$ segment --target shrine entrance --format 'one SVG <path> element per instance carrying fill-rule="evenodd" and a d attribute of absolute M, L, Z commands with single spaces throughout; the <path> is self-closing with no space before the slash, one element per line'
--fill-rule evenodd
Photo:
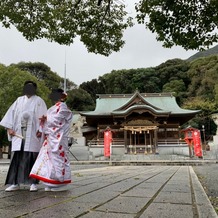
<path fill-rule="evenodd" d="M 157 145 L 157 133 L 158 127 L 156 126 L 124 126 L 124 135 L 125 135 L 124 139 L 125 143 L 126 153 L 131 154 L 138 154 L 140 153 L 145 154 L 149 154 L 156 153 Z"/>

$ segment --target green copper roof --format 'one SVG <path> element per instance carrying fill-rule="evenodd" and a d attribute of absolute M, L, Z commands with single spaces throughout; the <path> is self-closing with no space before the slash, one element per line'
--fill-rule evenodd
<path fill-rule="evenodd" d="M 166 113 L 178 115 L 181 114 L 195 114 L 199 112 L 199 110 L 189 110 L 183 109 L 179 107 L 174 96 L 170 93 L 140 93 L 136 92 L 133 94 L 124 94 L 102 95 L 98 95 L 99 97 L 96 101 L 96 107 L 94 111 L 89 111 L 91 112 L 84 113 L 84 115 L 92 116 L 101 115 L 124 114 L 125 113 L 129 110 L 133 110 L 137 108 L 142 109 L 152 110 L 155 113 L 159 114 Z M 132 105 L 128 108 L 122 109 L 129 103 L 135 99 L 135 98 L 139 98 L 142 100 L 139 104 Z"/>

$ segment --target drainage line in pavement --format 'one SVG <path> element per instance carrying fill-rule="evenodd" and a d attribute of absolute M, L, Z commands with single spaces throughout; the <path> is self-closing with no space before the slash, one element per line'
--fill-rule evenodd
<path fill-rule="evenodd" d="M 193 214 L 193 218 L 199 218 L 199 214 L 198 213 L 196 201 L 194 192 L 193 183 L 190 171 L 190 167 L 192 166 L 189 166 L 189 177 L 191 189 L 191 196 L 192 202 Z"/>
<path fill-rule="evenodd" d="M 170 177 L 160 188 L 155 194 L 148 202 L 137 214 L 134 218 L 139 218 L 142 214 L 150 205 L 161 191 L 164 187 L 174 175 L 178 172 L 180 168 L 178 168 Z"/>

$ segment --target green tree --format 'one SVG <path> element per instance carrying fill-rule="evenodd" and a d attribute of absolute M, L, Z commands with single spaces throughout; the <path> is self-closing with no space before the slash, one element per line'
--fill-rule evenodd
<path fill-rule="evenodd" d="M 65 79 L 61 77 L 56 73 L 52 71 L 51 71 L 50 67 L 49 67 L 43 63 L 38 62 L 34 63 L 28 62 L 29 63 L 23 62 L 21 62 L 17 64 L 11 64 L 11 66 L 14 66 L 24 71 L 28 71 L 40 81 L 44 81 L 45 85 L 50 89 L 55 88 L 63 88 L 64 80 Z M 69 90 L 77 87 L 76 84 L 75 84 L 67 79 L 67 83 L 66 81 L 67 86 L 67 90 Z"/>
<path fill-rule="evenodd" d="M 205 127 L 205 132 L 207 136 L 214 135 L 216 131 L 216 127 L 211 117 L 212 112 L 217 110 L 217 106 L 216 103 L 209 100 L 205 99 L 200 96 L 192 98 L 191 97 L 187 99 L 186 100 L 183 105 L 183 108 L 197 110 L 201 110 L 201 112 L 197 115 L 193 119 L 189 121 L 187 125 L 191 125 L 193 127 L 200 129 L 202 129 L 202 125 L 206 126 Z"/>
<path fill-rule="evenodd" d="M 100 83 L 102 87 L 104 87 L 105 94 L 116 94 L 121 93 L 119 94 L 126 93 L 127 93 L 127 89 L 128 91 L 130 86 L 129 79 L 129 71 L 132 71 L 130 70 L 114 70 L 109 73 L 102 75 L 104 76 L 99 77 L 99 85 Z"/>
<path fill-rule="evenodd" d="M 154 68 L 139 68 L 141 69 L 130 70 L 130 76 L 132 73 L 131 83 L 130 81 L 131 87 L 131 92 L 133 92 L 136 90 L 138 90 L 143 93 L 154 93 L 161 92 L 160 87 L 160 80 Z"/>
<path fill-rule="evenodd" d="M 7 66 L 1 65 L 0 66 L 0 88 L 1 86 L 0 93 L 0 106 L 1 104 L 0 111 L 0 118 L 2 117 L 11 105 L 17 98 L 18 97 L 22 95 L 22 91 L 24 82 L 27 80 L 31 80 L 37 83 L 38 88 L 37 90 L 37 94 L 44 99 L 46 103 L 47 103 L 50 107 L 51 103 L 48 99 L 49 89 L 45 86 L 44 82 L 41 82 L 37 81 L 36 77 L 32 76 L 29 72 L 23 71 L 13 66 L 5 67 Z"/>
<path fill-rule="evenodd" d="M 189 78 L 190 78 L 191 82 L 188 88 L 188 92 L 189 92 L 188 96 L 192 97 L 201 96 L 203 99 L 213 101 L 217 100 L 217 91 L 216 86 L 218 82 L 218 76 L 217 72 L 218 68 L 218 55 L 212 55 L 214 56 L 209 56 L 204 58 L 200 58 L 195 60 L 190 63 L 190 68 L 187 72 Z"/>
<path fill-rule="evenodd" d="M 94 102 L 95 102 L 95 101 L 97 97 L 96 95 L 99 94 L 105 94 L 105 90 L 103 86 L 99 83 L 97 79 L 93 79 L 93 80 L 85 82 L 82 83 L 79 87 L 79 88 L 84 90 L 91 95 L 92 98 Z"/>
<path fill-rule="evenodd" d="M 214 90 L 215 94 L 215 101 L 218 106 L 218 84 L 215 84 Z"/>
<path fill-rule="evenodd" d="M 164 85 L 170 81 L 173 80 L 183 80 L 184 84 L 187 89 L 190 83 L 190 80 L 187 74 L 187 72 L 189 68 L 189 62 L 179 59 L 170 59 L 172 60 L 168 60 L 165 62 L 154 68 L 160 80 L 160 89 L 162 90 Z"/>
<path fill-rule="evenodd" d="M 4 27 L 8 28 L 13 25 L 21 32 L 26 39 L 31 41 L 36 39 L 47 38 L 48 40 L 67 45 L 72 44 L 77 35 L 84 44 L 89 52 L 97 53 L 108 56 L 114 51 L 116 52 L 120 50 L 124 44 L 123 33 L 125 29 L 132 26 L 132 19 L 127 11 L 127 8 L 123 1 L 115 0 L 71 0 L 73 1 L 47 0 L 36 1 L 30 0 L 21 1 L 7 0 L 0 0 L 0 21 Z M 179 45 L 186 49 L 199 49 L 209 46 L 218 41 L 217 27 L 218 27 L 218 0 L 186 0 L 180 1 L 164 0 L 140 0 L 139 2 L 135 0 L 136 4 L 136 16 L 138 24 L 144 24 L 148 29 L 157 34 L 157 40 L 163 42 L 163 46 L 168 47 L 175 45 Z"/>
<path fill-rule="evenodd" d="M 76 89 L 74 89 L 69 91 L 68 93 L 67 104 L 70 109 L 74 111 L 87 111 L 94 110 L 95 106 L 95 103 L 92 98 L 91 95 L 84 90 L 80 88 Z"/>
<path fill-rule="evenodd" d="M 122 93 L 125 94 L 133 93 L 135 90 L 139 90 L 141 92 L 159 92 L 159 85 L 160 81 L 156 74 L 154 68 L 139 68 L 137 69 L 121 70 L 115 71 L 114 69 L 111 73 L 105 74 L 101 77 L 99 77 L 99 83 L 104 87 L 105 91 L 105 93 L 116 94 Z"/>
<path fill-rule="evenodd" d="M 204 47 L 208 47 L 214 43 L 218 42 L 217 26 L 218 26 L 218 0 L 186 0 L 180 1 L 164 0 L 140 0 L 136 6 L 137 14 L 137 19 L 139 23 L 145 24 L 148 29 L 157 34 L 157 40 L 163 42 L 163 46 L 169 48 L 175 45 L 179 45 L 186 49 L 200 49 Z"/>
<path fill-rule="evenodd" d="M 32 0 L 19 1 L 9 0 L 2 0 L 0 3 L 0 20 L 4 27 L 8 28 L 13 25 L 20 31 L 27 40 L 31 41 L 42 38 L 47 38 L 48 40 L 67 45 L 73 43 L 75 37 L 79 36 L 81 41 L 83 42 L 89 52 L 97 53 L 108 56 L 111 52 L 120 50 L 124 44 L 123 38 L 123 32 L 127 27 L 132 25 L 132 20 L 124 9 L 126 7 L 118 1 L 107 0 L 98 5 L 96 1 L 76 0 L 69 1 L 51 0 L 34 1 Z"/>
<path fill-rule="evenodd" d="M 163 86 L 163 92 L 170 92 L 174 93 L 175 98 L 176 96 L 177 102 L 180 106 L 181 105 L 184 97 L 185 96 L 186 88 L 184 83 L 183 80 L 179 79 L 181 80 L 171 80 Z"/>

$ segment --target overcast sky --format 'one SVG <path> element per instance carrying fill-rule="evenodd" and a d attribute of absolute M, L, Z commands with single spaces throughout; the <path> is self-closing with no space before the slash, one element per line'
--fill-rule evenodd
<path fill-rule="evenodd" d="M 88 53 L 84 45 L 79 40 L 75 40 L 74 44 L 70 46 L 58 45 L 60 44 L 48 42 L 46 39 L 37 40 L 33 42 L 27 41 L 15 28 L 7 29 L 0 27 L 0 63 L 4 64 L 7 66 L 13 63 L 17 63 L 22 61 L 27 62 L 41 62 L 49 66 L 52 70 L 62 77 L 64 77 L 65 67 L 65 59 L 66 61 L 66 77 L 78 85 L 84 82 L 90 81 L 114 70 L 125 69 L 154 67 L 164 62 L 169 59 L 177 58 L 186 59 L 197 52 L 192 50 L 188 51 L 185 50 L 180 47 L 174 47 L 170 49 L 163 48 L 161 43 L 155 40 L 156 35 L 145 29 L 143 25 L 135 25 L 135 26 L 125 31 L 124 38 L 126 42 L 125 46 L 118 53 L 113 53 L 108 57 Z"/>

